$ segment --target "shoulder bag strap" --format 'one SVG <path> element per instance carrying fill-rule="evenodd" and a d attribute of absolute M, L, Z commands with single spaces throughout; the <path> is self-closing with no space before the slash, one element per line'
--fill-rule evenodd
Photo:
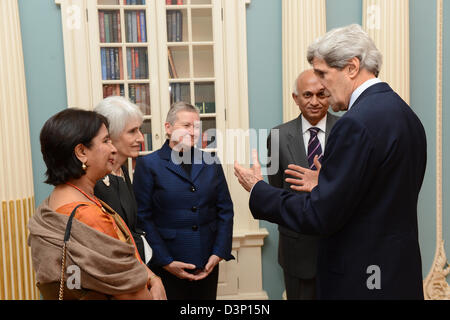
<path fill-rule="evenodd" d="M 63 300 L 64 296 L 64 285 L 65 279 L 64 281 L 66 258 L 66 246 L 69 239 L 72 225 L 72 222 L 77 209 L 81 206 L 85 206 L 85 204 L 80 204 L 75 207 L 71 213 L 68 220 L 66 227 L 64 238 L 64 242 L 62 252 L 61 274 L 60 281 L 59 296 L 59 300 Z"/>

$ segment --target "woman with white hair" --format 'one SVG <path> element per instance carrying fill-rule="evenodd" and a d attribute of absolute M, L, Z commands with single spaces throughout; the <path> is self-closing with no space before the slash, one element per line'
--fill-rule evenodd
<path fill-rule="evenodd" d="M 95 107 L 94 111 L 102 115 L 108 119 L 109 123 L 109 131 L 111 140 L 117 151 L 114 161 L 112 172 L 96 183 L 94 191 L 96 196 L 105 202 L 117 212 L 123 219 L 130 230 L 136 244 L 139 254 L 144 262 L 148 263 L 152 254 L 151 250 L 144 237 L 146 233 L 137 228 L 137 206 L 132 186 L 126 164 L 129 157 L 134 158 L 138 157 L 141 146 L 144 140 L 143 135 L 140 128 L 143 122 L 143 115 L 140 108 L 125 98 L 118 96 L 111 96 L 103 100 Z M 155 299 L 166 299 L 165 290 L 160 278 L 155 275 L 151 283 L 152 287 L 150 292 Z"/>

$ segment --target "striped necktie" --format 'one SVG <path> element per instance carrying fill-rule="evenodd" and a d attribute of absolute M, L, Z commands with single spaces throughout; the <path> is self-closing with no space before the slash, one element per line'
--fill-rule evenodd
<path fill-rule="evenodd" d="M 309 129 L 310 133 L 310 137 L 308 145 L 308 160 L 309 168 L 312 170 L 317 170 L 316 166 L 314 164 L 314 158 L 316 154 L 319 158 L 320 163 L 323 157 L 322 153 L 322 149 L 318 137 L 318 133 L 320 129 L 316 127 L 312 127 L 310 128 Z"/>

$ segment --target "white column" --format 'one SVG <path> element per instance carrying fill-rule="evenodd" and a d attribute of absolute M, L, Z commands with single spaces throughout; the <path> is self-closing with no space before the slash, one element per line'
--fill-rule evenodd
<path fill-rule="evenodd" d="M 436 165 L 436 244 L 434 260 L 427 276 L 424 281 L 424 297 L 428 300 L 450 300 L 450 286 L 447 281 L 447 278 L 450 273 L 450 267 L 448 264 L 443 237 L 443 183 L 442 179 L 443 171 L 443 142 L 442 129 L 443 121 L 442 117 L 443 111 L 443 34 L 443 0 L 436 0 L 437 8 L 436 27 L 437 33 L 436 37 L 437 41 L 436 46 L 437 55 L 436 60 L 436 152 L 435 161 Z"/>
<path fill-rule="evenodd" d="M 61 6 L 62 27 L 64 36 L 64 52 L 66 79 L 67 97 L 67 103 L 69 108 L 77 108 L 93 110 L 93 83 L 91 77 L 91 67 L 89 55 L 88 23 L 87 25 L 88 15 L 86 0 L 55 0 L 56 4 Z M 90 4 L 98 1 L 96 0 L 89 0 Z"/>
<path fill-rule="evenodd" d="M 0 5 L 0 148 L 0 259 L 0 300 L 9 299 L 36 299 L 38 296 L 31 265 L 30 251 L 27 245 L 27 239 L 28 231 L 26 227 L 29 218 L 34 211 L 34 196 L 27 98 L 19 14 L 17 0 L 1 0 Z"/>
<path fill-rule="evenodd" d="M 383 55 L 383 65 L 379 77 L 382 80 L 386 82 L 408 103 L 410 99 L 410 70 L 409 37 L 409 0 L 364 0 L 363 5 L 363 27 L 368 33 L 374 41 L 377 47 Z"/>
<path fill-rule="evenodd" d="M 291 120 L 297 117 L 300 112 L 298 107 L 292 99 L 292 91 L 294 82 L 299 73 L 306 69 L 311 68 L 306 58 L 307 48 L 314 40 L 326 32 L 326 0 L 282 0 L 282 41 L 283 73 L 283 122 Z"/>

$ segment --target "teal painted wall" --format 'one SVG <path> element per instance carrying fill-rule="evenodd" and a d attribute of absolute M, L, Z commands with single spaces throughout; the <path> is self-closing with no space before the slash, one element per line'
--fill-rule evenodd
<path fill-rule="evenodd" d="M 36 202 L 40 202 L 51 192 L 51 187 L 43 184 L 45 168 L 40 152 L 39 133 L 44 122 L 52 115 L 66 107 L 66 93 L 61 18 L 60 8 L 51 0 L 18 0 L 20 12 L 26 75 L 31 138 L 34 183 Z M 436 205 L 435 194 L 436 174 L 435 155 L 436 151 L 435 134 L 436 128 L 435 95 L 436 89 L 435 70 L 436 44 L 435 1 L 410 0 L 411 66 L 411 106 L 420 117 L 426 129 L 428 140 L 428 164 L 426 176 L 420 197 L 419 208 L 420 242 L 422 253 L 424 276 L 428 273 L 434 256 L 435 238 L 435 217 Z M 281 38 L 281 1 L 265 0 L 252 0 L 247 10 L 247 21 L 250 127 L 258 129 L 268 129 L 282 123 L 282 71 Z M 446 163 L 450 153 L 450 128 L 446 124 L 450 123 L 450 32 L 445 32 L 444 37 L 444 71 L 443 146 L 444 230 L 450 230 L 449 214 L 450 202 L 445 196 L 450 190 L 450 168 Z M 261 227 L 267 228 L 270 233 L 262 250 L 263 268 L 263 287 L 267 292 L 270 299 L 280 299 L 284 288 L 282 273 L 277 261 L 278 232 L 276 225 L 261 221 Z M 362 0 L 327 0 L 327 29 L 338 27 L 352 23 L 362 23 Z M 444 0 L 444 30 L 450 30 L 450 4 Z M 449 247 L 450 233 L 446 233 L 447 253 Z M 265 150 L 260 150 L 260 155 L 265 157 Z"/>
<path fill-rule="evenodd" d="M 326 0 L 326 15 L 327 31 L 335 28 L 340 27 L 354 23 L 362 25 L 362 0 Z"/>
<path fill-rule="evenodd" d="M 42 126 L 49 117 L 67 107 L 65 73 L 63 43 L 62 36 L 61 13 L 54 0 L 18 0 L 21 25 L 25 69 L 29 116 L 34 187 L 36 205 L 40 203 L 51 191 L 52 187 L 43 183 L 45 179 L 45 167 L 40 150 L 39 136 Z"/>
<path fill-rule="evenodd" d="M 281 2 L 270 0 L 253 0 L 247 10 L 248 77 L 249 91 L 249 104 L 250 128 L 259 129 L 269 129 L 282 123 L 282 47 Z M 265 238 L 262 250 L 263 276 L 263 288 L 268 294 L 270 299 L 281 299 L 284 288 L 282 270 L 277 261 L 278 247 L 278 236 L 277 225 L 261 221 L 260 226 L 269 230 L 269 236 Z M 259 158 L 266 158 L 266 149 L 259 149 Z M 252 145 L 256 146 L 254 141 Z"/>
<path fill-rule="evenodd" d="M 427 169 L 424 181 L 419 197 L 418 211 L 419 231 L 419 235 L 422 257 L 423 275 L 427 275 L 434 257 L 436 220 L 436 202 L 435 198 L 436 170 L 435 160 L 436 150 L 436 28 L 436 1 L 410 0 L 410 56 L 411 84 L 410 88 L 411 98 L 411 107 L 417 114 L 421 120 L 425 128 L 427 137 L 428 153 Z"/>

